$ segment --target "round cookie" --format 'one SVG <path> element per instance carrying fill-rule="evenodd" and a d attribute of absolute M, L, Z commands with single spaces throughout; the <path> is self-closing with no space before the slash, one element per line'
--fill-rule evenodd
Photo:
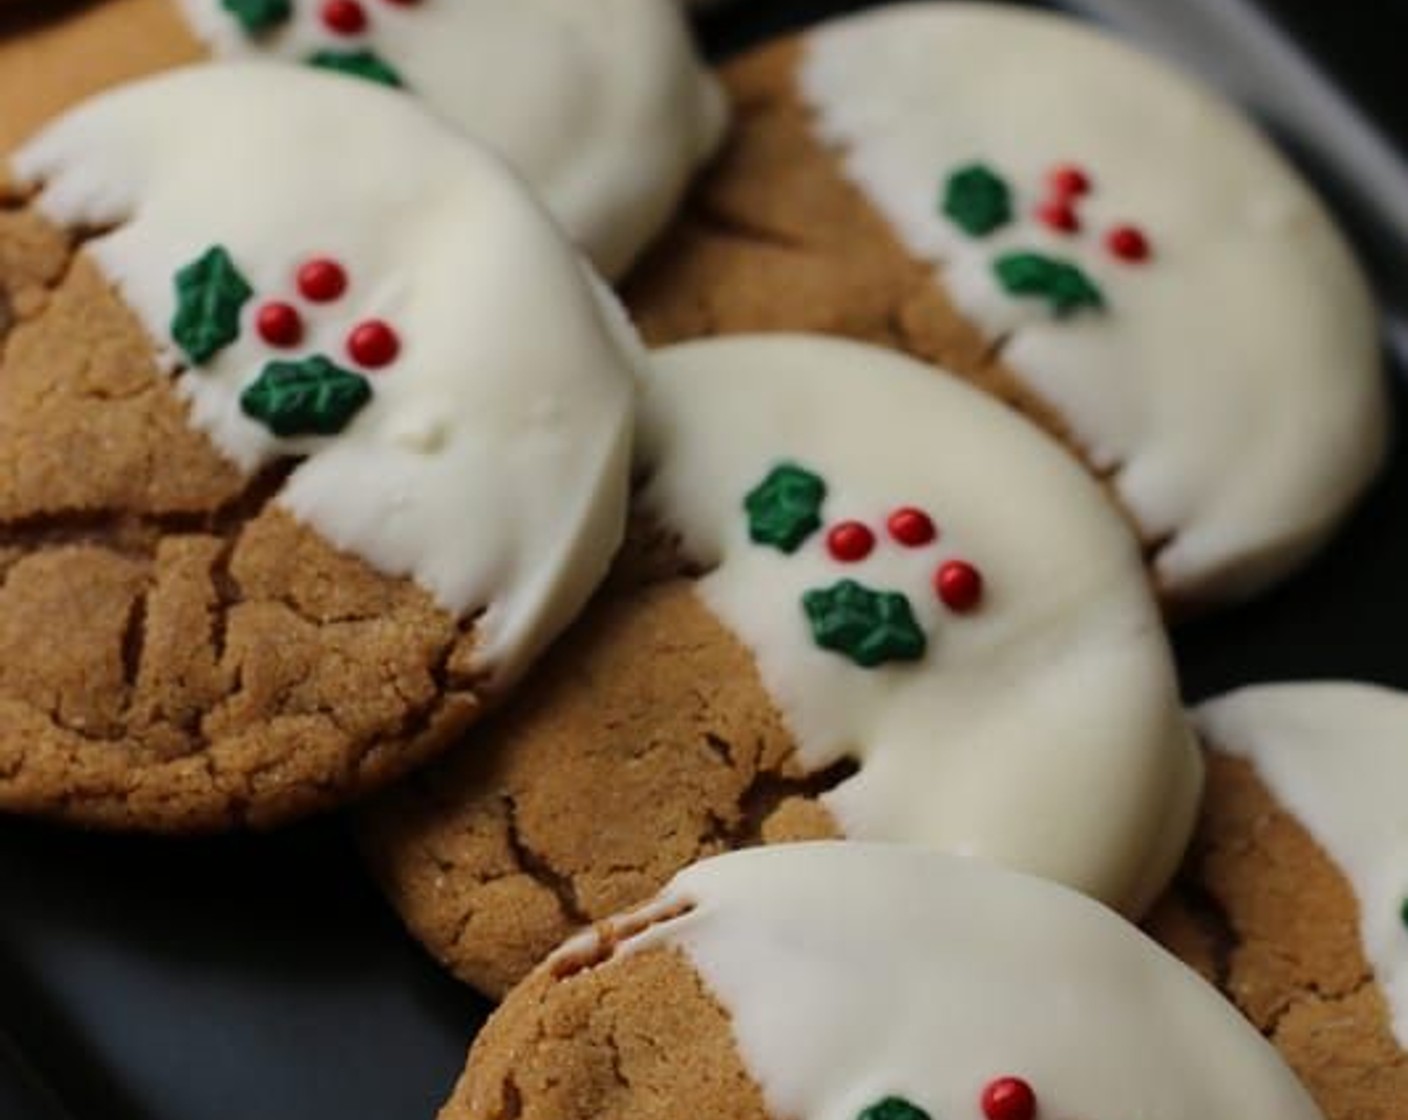
<path fill-rule="evenodd" d="M 1131 534 L 1087 475 L 1035 427 L 958 381 L 888 350 L 820 337 L 761 336 L 689 344 L 657 353 L 642 397 L 637 525 L 613 581 L 535 674 L 531 695 L 512 705 L 469 748 L 391 794 L 368 818 L 365 841 L 374 869 L 414 933 L 464 980 L 501 993 L 572 930 L 645 900 L 685 864 L 719 851 L 763 843 L 834 837 L 910 842 L 979 856 L 1055 878 L 1137 914 L 1153 900 L 1183 854 L 1202 777 L 1158 617 Z"/>
<path fill-rule="evenodd" d="M 750 1120 L 1126 1120 L 1318 1120 L 1318 1110 L 1276 1054 L 1215 991 L 1131 926 L 1084 897 L 1049 883 L 968 861 L 903 847 L 818 844 L 727 855 L 686 870 L 650 905 L 566 944 L 512 995 L 483 1029 L 442 1120 L 634 1118 L 695 1115 Z"/>
<path fill-rule="evenodd" d="M 724 99 L 696 58 L 683 18 L 674 5 L 653 0 L 419 0 L 106 0 L 61 8 L 42 21 L 0 27 L 0 153 L 7 152 L 58 111 L 112 84 L 201 59 L 274 58 L 313 65 L 406 89 L 463 132 L 493 147 L 535 186 L 554 213 L 605 274 L 618 277 L 669 220 L 695 168 L 710 155 L 723 135 Z"/>
<path fill-rule="evenodd" d="M 627 299 L 652 344 L 732 332 L 812 329 L 894 346 L 957 372 L 1027 412 L 1065 440 L 1111 488 L 1144 537 L 1164 599 L 1184 609 L 1250 595 L 1300 564 L 1332 530 L 1383 460 L 1387 416 L 1374 309 L 1362 275 L 1320 203 L 1268 142 L 1227 106 L 1163 65 L 1070 19 L 992 5 L 926 3 L 876 9 L 763 48 L 725 69 L 738 121 L 727 150 L 672 233 L 628 286 Z"/>
<path fill-rule="evenodd" d="M 1196 719 L 1210 750 L 1208 793 L 1197 839 L 1179 885 L 1150 925 L 1160 940 L 1206 973 L 1278 1047 L 1332 1120 L 1399 1120 L 1408 1097 L 1408 810 L 1408 695 L 1368 685 L 1327 683 L 1251 687 L 1199 707 Z"/>
<path fill-rule="evenodd" d="M 580 608 L 607 570 L 625 525 L 636 343 L 611 297 L 516 178 L 407 99 L 371 85 L 269 63 L 182 69 L 102 96 L 65 118 L 15 156 L 0 222 L 0 808 L 106 827 L 184 831 L 277 823 L 384 784 L 449 744 L 517 679 Z M 402 174 L 366 176 L 367 165 Z"/>

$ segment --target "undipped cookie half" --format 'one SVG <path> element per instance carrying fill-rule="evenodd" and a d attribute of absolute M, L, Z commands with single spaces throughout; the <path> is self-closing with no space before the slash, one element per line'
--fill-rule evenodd
<path fill-rule="evenodd" d="M 904 847 L 817 844 L 724 856 L 687 870 L 648 906 L 568 943 L 513 993 L 485 1027 L 441 1120 L 622 1120 L 690 1116 L 753 1120 L 1269 1120 L 1318 1120 L 1320 1113 L 1278 1056 L 1218 993 L 1138 931 L 1092 901 L 1052 884 L 984 865 Z"/>
<path fill-rule="evenodd" d="M 1408 1105 L 1408 696 L 1388 689 L 1347 683 L 1254 686 L 1204 704 L 1197 712 L 1198 725 L 1211 749 L 1208 791 L 1198 836 L 1180 884 L 1151 925 L 1162 941 L 1207 974 L 1277 1046 L 1310 1088 L 1331 1120 L 1401 1120 Z"/>
<path fill-rule="evenodd" d="M 494 148 L 531 182 L 572 235 L 609 277 L 621 274 L 670 218 L 696 167 L 710 155 L 723 135 L 724 99 L 697 59 L 682 16 L 674 5 L 656 0 L 452 0 L 421 3 L 379 0 L 103 0 L 0 22 L 0 155 L 62 109 L 115 83 L 194 61 L 266 58 L 304 64 L 397 88 L 416 96 L 465 134 Z"/>
<path fill-rule="evenodd" d="M 745 330 L 817 330 L 892 345 L 955 371 L 1026 411 L 1061 436 L 1112 489 L 1144 537 L 1162 596 L 1182 609 L 1247 596 L 1290 571 L 1328 536 L 1382 461 L 1388 420 L 1374 309 L 1361 273 L 1321 204 L 1269 142 L 1224 103 L 1163 65 L 1070 19 L 991 5 L 916 3 L 870 11 L 764 48 L 726 68 L 739 122 L 727 151 L 673 234 L 628 288 L 628 299 L 652 344 Z"/>
<path fill-rule="evenodd" d="M 816 337 L 760 336 L 686 345 L 659 353 L 642 401 L 640 524 L 611 585 L 534 677 L 532 689 L 460 754 L 394 793 L 369 818 L 366 844 L 381 880 L 414 932 L 471 984 L 500 993 L 573 929 L 645 900 L 686 863 L 730 848 L 819 837 L 901 840 L 983 857 L 1058 879 L 1136 913 L 1153 900 L 1181 857 L 1199 794 L 1200 764 L 1181 710 L 1165 639 L 1132 536 L 1089 477 L 1038 429 L 958 380 L 884 349 Z"/>
<path fill-rule="evenodd" d="M 635 342 L 609 296 L 517 179 L 409 100 L 376 87 L 286 66 L 235 64 L 178 71 L 101 97 L 58 123 L 15 157 L 0 217 L 0 808 L 100 826 L 177 831 L 279 822 L 385 783 L 448 744 L 508 687 L 571 619 L 606 572 L 625 523 Z"/>

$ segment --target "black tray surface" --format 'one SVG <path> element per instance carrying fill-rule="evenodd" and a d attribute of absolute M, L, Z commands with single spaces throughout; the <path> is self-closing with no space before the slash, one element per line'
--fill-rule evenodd
<path fill-rule="evenodd" d="M 363 872 L 345 822 L 331 818 L 269 837 L 173 842 L 77 835 L 14 820 L 0 820 L 0 1120 L 343 1120 L 359 1117 L 429 1120 L 449 1090 L 488 1005 L 441 973 L 406 936 Z M 1399 455 L 1339 539 L 1307 570 L 1276 592 L 1244 608 L 1179 629 L 1176 641 L 1189 699 L 1255 680 L 1352 677 L 1408 687 L 1408 597 L 1402 589 L 1408 558 L 1408 456 Z M 1358 113 L 1402 148 L 1406 136 L 1399 39 L 1390 32 L 1388 4 L 1315 4 L 1278 0 L 1266 9 L 1352 100 Z M 760 39 L 870 4 L 850 0 L 741 0 L 700 21 L 707 47 L 718 58 Z M 1340 213 L 1377 266 L 1385 293 L 1408 290 L 1408 268 L 1401 250 L 1360 207 Z M 1307 163 L 1333 201 L 1358 197 L 1335 168 L 1311 157 Z M 1401 362 L 1391 356 L 1400 429 L 1407 428 Z M 1152 0 L 1175 9 L 1185 0 Z"/>

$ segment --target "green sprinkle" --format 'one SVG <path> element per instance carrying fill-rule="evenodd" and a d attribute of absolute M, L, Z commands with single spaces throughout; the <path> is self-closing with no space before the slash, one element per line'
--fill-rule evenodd
<path fill-rule="evenodd" d="M 239 22 L 246 35 L 252 38 L 258 37 L 287 22 L 292 16 L 292 0 L 222 0 L 222 7 Z"/>
<path fill-rule="evenodd" d="M 365 377 L 338 367 L 325 357 L 316 356 L 297 362 L 274 362 L 267 365 L 259 377 L 241 396 L 241 406 L 246 415 L 263 423 L 280 438 L 310 435 L 330 436 L 340 433 L 372 398 L 371 386 Z"/>
<path fill-rule="evenodd" d="M 1102 292 L 1078 266 L 1070 262 L 1033 252 L 1017 252 L 1001 256 L 994 265 L 996 275 L 1004 290 L 1014 296 L 1046 299 L 1056 317 L 1065 317 L 1083 308 L 1101 309 L 1106 305 Z"/>
<path fill-rule="evenodd" d="M 223 246 L 213 246 L 198 259 L 178 270 L 174 280 L 177 297 L 177 309 L 171 328 L 172 336 L 193 364 L 204 364 L 238 339 L 240 331 L 240 314 L 244 305 L 253 295 L 253 290 Z"/>
<path fill-rule="evenodd" d="M 1012 218 L 1011 192 L 1006 182 L 986 165 L 974 164 L 958 169 L 949 176 L 945 187 L 942 208 L 944 213 L 965 232 L 974 238 L 986 236 L 1008 224 Z"/>
<path fill-rule="evenodd" d="M 822 525 L 820 512 L 827 493 L 826 484 L 819 476 L 795 464 L 783 464 L 773 469 L 763 482 L 747 495 L 744 503 L 749 519 L 750 538 L 757 544 L 774 547 L 787 554 L 793 554 Z"/>
<path fill-rule="evenodd" d="M 307 61 L 310 66 L 338 73 L 394 88 L 404 88 L 404 83 L 398 72 L 388 63 L 373 51 L 365 50 L 346 52 L 323 50 L 311 55 Z"/>
<path fill-rule="evenodd" d="M 927 651 L 927 640 L 915 618 L 908 598 L 900 592 L 878 592 L 849 579 L 828 588 L 809 591 L 803 596 L 803 608 L 810 622 L 815 641 L 821 648 L 841 654 L 863 668 L 875 668 L 888 662 L 907 662 L 920 660 Z"/>
<path fill-rule="evenodd" d="M 856 1120 L 932 1120 L 928 1112 L 899 1097 L 888 1097 L 865 1109 Z"/>

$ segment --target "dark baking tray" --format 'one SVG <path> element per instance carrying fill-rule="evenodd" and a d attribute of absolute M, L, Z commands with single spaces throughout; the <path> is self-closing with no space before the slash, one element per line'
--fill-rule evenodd
<path fill-rule="evenodd" d="M 0 1120 L 326 1120 L 371 1117 L 429 1120 L 447 1093 L 487 1006 L 439 972 L 407 938 L 362 873 L 344 823 L 334 818 L 276 836 L 187 843 L 77 836 L 21 822 L 0 820 Z M 1265 10 L 1276 26 L 1239 0 L 1083 0 L 1082 6 L 1211 74 L 1258 111 L 1333 199 L 1377 273 L 1390 324 L 1401 323 L 1408 286 L 1408 182 L 1391 153 L 1405 135 L 1398 84 L 1401 53 L 1384 4 L 1274 3 Z M 1180 629 L 1177 640 L 1189 698 L 1260 679 L 1351 676 L 1408 687 L 1408 593 L 1408 455 L 1400 454 L 1345 532 L 1312 567 L 1278 592 L 1240 610 Z M 753 41 L 868 4 L 825 0 L 742 0 L 700 22 L 710 50 L 720 57 Z M 1342 105 L 1293 57 L 1296 49 L 1319 64 Z M 1404 427 L 1402 379 L 1395 375 L 1395 406 Z M 1390 360 L 1401 375 L 1404 346 Z M 1365 129 L 1389 138 L 1379 149 Z"/>

